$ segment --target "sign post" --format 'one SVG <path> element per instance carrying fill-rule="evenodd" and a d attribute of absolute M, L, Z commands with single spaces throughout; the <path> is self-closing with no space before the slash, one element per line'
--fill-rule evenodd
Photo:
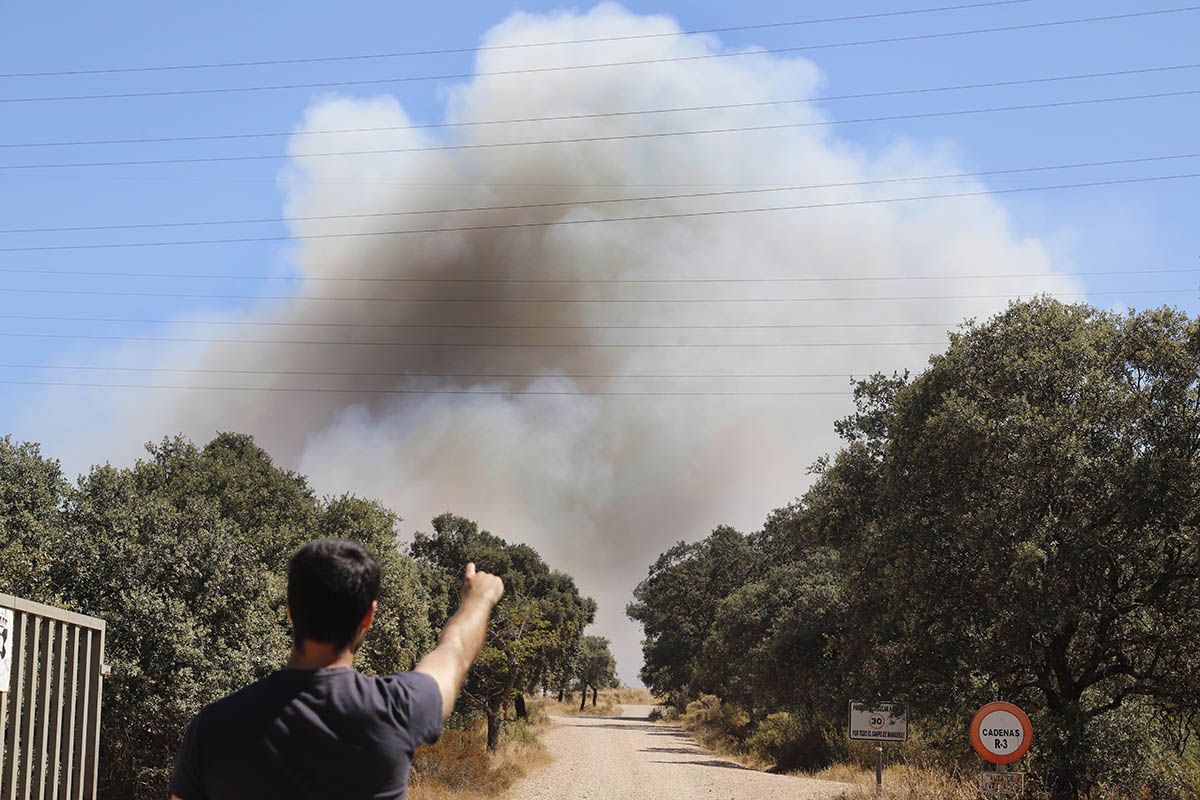
<path fill-rule="evenodd" d="M 848 739 L 853 740 L 875 741 L 876 795 L 882 796 L 883 742 L 906 742 L 908 737 L 907 713 L 904 704 L 896 702 L 883 702 L 871 704 L 851 700 L 849 706 Z"/>
<path fill-rule="evenodd" d="M 993 797 L 1017 797 L 1023 792 L 1025 774 L 1021 772 L 1010 772 L 1008 765 L 1019 760 L 1027 753 L 1032 743 L 1033 731 L 1029 717 L 1018 707 L 1008 702 L 992 702 L 982 707 L 972 719 L 969 732 L 972 746 L 981 759 L 994 766 L 981 772 L 980 781 L 981 792 Z"/>
<path fill-rule="evenodd" d="M 881 745 L 877 745 L 875 748 L 876 759 L 875 757 L 876 777 L 876 796 L 882 796 L 882 776 L 883 754 L 883 749 Z"/>

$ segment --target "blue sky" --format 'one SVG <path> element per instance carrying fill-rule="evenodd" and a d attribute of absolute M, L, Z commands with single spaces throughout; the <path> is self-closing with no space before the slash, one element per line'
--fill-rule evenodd
<path fill-rule="evenodd" d="M 201 4 L 114 2 L 73 5 L 68 16 L 53 4 L 8 4 L 0 13 L 0 70 L 6 73 L 349 54 L 467 46 L 515 7 L 505 3 L 281 2 Z M 916 42 L 822 49 L 808 53 L 826 76 L 826 95 L 1191 63 L 1200 37 L 1200 14 L 1193 13 Z M 1184 96 L 1071 108 L 847 125 L 838 131 L 847 140 L 872 149 L 904 137 L 943 142 L 980 170 L 1183 153 L 1200 149 L 1200 96 Z M 274 181 L 280 161 L 0 172 L 0 215 L 4 228 L 109 225 L 162 221 L 279 216 L 281 195 Z M 1023 233 L 1042 236 L 1062 259 L 1087 270 L 1196 266 L 1194 180 L 1009 197 L 1002 199 Z M 294 90 L 194 96 L 0 104 L 0 139 L 4 143 L 291 130 L 318 90 Z M 252 68 L 0 80 L 2 98 L 372 78 L 471 71 L 472 55 L 464 54 Z M 1131 12 L 1171 6 L 1116 0 L 1034 2 L 906 17 L 725 33 L 730 46 L 786 47 Z M 1187 90 L 1200 86 L 1200 69 L 1160 74 L 825 104 L 830 115 L 845 118 Z M 283 246 L 276 242 L 227 246 L 0 253 L 0 267 L 76 270 L 214 272 L 286 268 Z M 778 3 L 636 2 L 631 10 L 674 14 L 687 29 L 924 7 L 937 2 Z M 284 139 L 46 148 L 3 148 L 2 164 L 282 152 Z M 193 300 L 0 293 L 0 313 L 161 318 L 198 307 Z M 146 326 L 4 320 L 0 324 L 0 363 L 38 364 L 74 345 L 70 340 L 20 337 L 10 334 L 84 332 L 126 336 Z M 3 274 L 0 288 L 84 287 L 244 294 L 269 287 L 240 280 L 187 282 L 113 278 L 95 279 Z M 438 121 L 446 82 L 427 81 L 337 91 L 350 97 L 392 93 L 421 121 Z M 0 236 L 7 247 L 161 238 L 155 231 L 12 234 Z M 1194 275 L 1086 279 L 1093 291 L 1194 286 Z M 0 420 L 11 419 L 38 395 L 36 387 L 0 386 Z M 1103 177 L 1195 172 L 1200 160 L 1115 168 Z M 1196 295 L 1136 296 L 1141 305 L 1169 301 L 1196 312 Z M 248 235 L 279 235 L 281 225 L 229 228 Z M 3 378 L 31 378 L 30 369 L 0 368 Z M 35 440 L 46 432 L 36 427 L 6 432 Z M 558 8 L 559 3 L 527 2 L 518 7 L 534 11 Z"/>
<path fill-rule="evenodd" d="M 38 293 L 29 289 L 237 295 L 286 294 L 294 282 L 241 280 L 238 274 L 291 274 L 289 244 L 277 241 L 202 246 L 22 251 L 13 248 L 232 236 L 284 236 L 283 224 L 0 234 L 0 381 L 147 382 L 160 376 L 39 370 L 36 365 L 104 363 L 124 337 L 161 335 L 169 326 L 152 322 L 37 320 L 38 316 L 163 320 L 250 309 L 252 300 Z M 474 55 L 460 54 L 220 69 L 0 79 L 0 165 L 284 154 L 286 138 L 58 147 L 11 147 L 25 143 L 293 131 L 313 104 L 326 97 L 396 97 L 416 122 L 441 122 L 447 92 L 464 81 L 407 81 L 376 86 L 109 99 L 9 102 L 19 98 L 376 79 L 472 72 Z M 517 7 L 502 3 L 287 2 L 193 4 L 112 2 L 74 5 L 68 14 L 51 4 L 8 4 L 0 13 L 0 74 L 279 59 L 470 47 Z M 1094 23 L 805 51 L 823 75 L 820 97 L 1195 64 L 1200 13 L 1189 12 Z M 1200 94 L 1034 110 L 837 125 L 829 148 L 871 157 L 907 142 L 971 172 L 1200 153 Z M 204 164 L 0 170 L 0 227 L 5 230 L 271 218 L 282 215 L 281 158 Z M 1195 243 L 1196 179 L 1088 189 L 997 196 L 1017 235 L 1040 241 L 1059 271 L 1200 269 Z M 624 534 L 644 547 L 619 565 L 588 572 L 585 590 L 607 592 L 602 632 L 617 636 L 623 675 L 633 681 L 637 633 L 618 617 L 628 589 L 661 547 L 727 520 L 747 527 L 802 488 L 803 467 L 831 444 L 814 434 L 797 447 L 780 443 L 774 416 L 742 434 L 736 414 L 754 414 L 730 401 L 682 422 L 682 428 L 712 423 L 728 410 L 734 437 L 749 440 L 747 462 L 720 486 L 684 475 L 676 497 L 743 495 L 740 502 L 696 508 L 693 519 Z M 724 47 L 785 48 L 1017 25 L 1172 7 L 1129 0 L 1034 0 L 1000 6 L 877 19 L 721 33 Z M 837 120 L 1200 90 L 1200 68 L 1131 76 L 819 103 L 822 113 Z M 49 404 L 45 387 L 0 383 L 0 433 L 46 443 L 72 472 L 104 457 L 123 462 L 137 445 L 110 453 L 76 444 L 70 429 L 107 424 L 91 410 L 117 397 L 139 410 L 166 401 L 161 393 L 81 388 Z M 671 14 L 688 30 L 939 6 L 938 0 L 853 0 L 837 3 L 635 2 L 625 3 L 633 12 Z M 1197 273 L 1081 277 L 1098 306 L 1174 304 L 1197 314 Z M 984 179 L 994 191 L 1032 185 L 1200 172 L 1200 158 Z M 531 449 L 527 468 L 517 457 L 497 468 L 477 452 L 483 480 L 528 468 L 533 490 L 515 493 L 510 509 L 551 530 L 575 511 L 567 486 L 561 508 L 543 503 L 539 469 L 552 462 Z M 372 454 L 355 448 L 354 425 L 327 437 L 319 424 L 305 430 L 332 452 L 356 453 L 365 470 L 327 473 L 321 491 L 356 490 L 387 498 L 386 483 L 372 482 Z M 19 273 L 23 270 L 220 274 L 227 278 L 188 279 Z M 783 476 L 753 473 L 759 450 L 793 449 Z M 577 417 L 527 412 L 533 431 L 548 417 L 586 428 L 591 407 L 580 404 Z M 456 495 L 416 493 L 413 507 L 461 509 Z M 545 440 L 536 445 L 569 464 L 579 449 L 563 433 L 565 454 Z M 828 405 L 804 423 L 828 438 Z M 570 541 L 556 545 L 557 564 L 577 553 L 593 556 Z M 580 442 L 602 449 L 621 424 Z M 580 528 L 580 542 L 603 542 L 606 531 Z M 563 7 L 560 3 L 530 2 L 518 7 L 535 13 Z M 717 441 L 711 454 L 714 464 L 732 444 Z M 754 152 L 754 134 L 741 134 L 742 152 Z M 654 81 L 653 66 L 632 75 L 633 80 Z M 608 475 L 610 465 L 597 462 L 597 477 Z M 141 431 L 149 439 L 176 431 Z M 926 281 L 920 290 L 949 291 Z M 399 444 L 390 457 L 408 458 Z"/>

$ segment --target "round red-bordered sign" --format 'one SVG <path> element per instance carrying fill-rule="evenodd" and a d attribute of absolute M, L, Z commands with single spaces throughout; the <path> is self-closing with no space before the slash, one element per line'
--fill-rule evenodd
<path fill-rule="evenodd" d="M 983 706 L 974 716 L 970 725 L 970 737 L 972 746 L 983 760 L 996 764 L 1007 764 L 1017 761 L 1027 753 L 1032 743 L 1033 731 L 1029 718 L 1020 708 L 1010 703 L 998 701 Z"/>

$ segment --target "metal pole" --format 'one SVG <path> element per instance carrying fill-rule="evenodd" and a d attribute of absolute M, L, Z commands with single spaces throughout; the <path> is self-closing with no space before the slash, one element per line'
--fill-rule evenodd
<path fill-rule="evenodd" d="M 875 750 L 876 784 L 876 797 L 882 796 L 882 779 L 883 757 L 883 750 L 882 746 L 876 746 Z"/>

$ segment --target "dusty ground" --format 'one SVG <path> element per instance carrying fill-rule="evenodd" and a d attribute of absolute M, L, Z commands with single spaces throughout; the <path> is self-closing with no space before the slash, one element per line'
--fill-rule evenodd
<path fill-rule="evenodd" d="M 835 800 L 851 787 L 845 784 L 757 772 L 719 758 L 697 746 L 685 731 L 648 722 L 647 717 L 653 706 L 624 705 L 622 717 L 590 718 L 552 717 L 553 726 L 543 739 L 554 761 L 549 767 L 515 785 L 507 796 L 513 800 L 693 800 L 700 798 L 715 800 Z"/>

